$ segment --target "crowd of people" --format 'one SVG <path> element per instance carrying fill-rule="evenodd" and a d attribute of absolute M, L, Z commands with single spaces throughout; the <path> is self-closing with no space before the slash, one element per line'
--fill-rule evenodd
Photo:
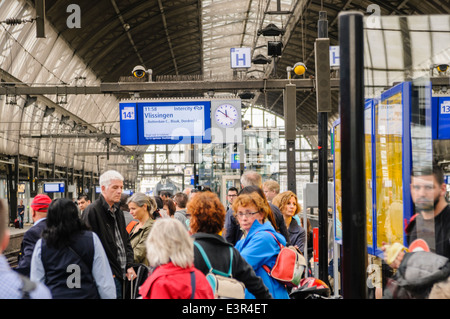
<path fill-rule="evenodd" d="M 71 200 L 62 198 L 51 200 L 46 194 L 38 194 L 31 202 L 31 213 L 34 224 L 24 235 L 17 267 L 10 269 L 5 258 L 1 253 L 7 247 L 9 235 L 4 221 L 7 209 L 0 199 L 0 276 L 2 284 L 0 298 L 92 298 L 115 299 L 141 298 L 146 299 L 211 299 L 217 297 L 206 277 L 213 268 L 222 273 L 231 272 L 231 277 L 245 284 L 245 299 L 289 299 L 289 288 L 273 278 L 267 270 L 273 267 L 280 251 L 280 245 L 293 246 L 303 254 L 306 241 L 310 240 L 311 227 L 304 228 L 297 216 L 301 209 L 296 194 L 290 191 L 281 192 L 278 183 L 271 180 L 263 183 L 261 175 L 253 171 L 246 171 L 241 177 L 241 190 L 233 187 L 227 190 L 227 206 L 223 205 L 216 194 L 207 188 L 186 190 L 175 194 L 166 193 L 153 197 L 139 192 L 129 196 L 123 195 L 123 176 L 112 169 L 100 175 L 101 195 L 91 203 L 87 195 L 78 197 L 78 205 Z M 139 289 L 137 295 L 133 295 L 129 287 L 132 282 Z M 448 246 L 443 245 L 441 251 L 448 251 Z M 443 210 L 449 208 L 440 201 Z M 205 253 L 211 265 L 204 260 Z M 148 271 L 141 272 L 142 267 Z"/>
<path fill-rule="evenodd" d="M 24 298 L 84 299 L 99 298 L 105 299 L 156 298 L 208 299 L 217 297 L 206 277 L 210 270 L 194 242 L 202 247 L 214 269 L 226 273 L 230 267 L 230 276 L 245 285 L 245 298 L 270 299 L 289 299 L 287 288 L 271 277 L 262 266 L 272 267 L 280 250 L 277 241 L 284 245 L 293 243 L 301 250 L 305 232 L 298 233 L 298 225 L 287 219 L 286 214 L 299 213 L 298 201 L 294 210 L 274 205 L 266 198 L 260 174 L 250 171 L 242 175 L 242 190 L 233 187 L 228 190 L 226 209 L 215 193 L 205 186 L 172 194 L 165 192 L 153 197 L 137 191 L 132 196 L 123 194 L 123 176 L 111 169 L 100 176 L 101 195 L 91 203 L 89 196 L 81 193 L 76 202 L 63 198 L 53 200 L 45 194 L 35 196 L 30 205 L 33 224 L 24 234 L 17 266 L 7 271 L 11 280 L 10 289 L 1 289 L 0 298 Z M 8 230 L 5 226 L 0 233 L 2 251 L 6 248 L 8 241 Z M 129 286 L 131 282 L 138 286 L 139 292 L 137 296 L 130 293 Z M 6 218 L 6 207 L 2 201 L 0 217 Z M 1 255 L 0 267 L 9 267 Z M 147 271 L 141 273 L 136 270 L 143 266 Z"/>

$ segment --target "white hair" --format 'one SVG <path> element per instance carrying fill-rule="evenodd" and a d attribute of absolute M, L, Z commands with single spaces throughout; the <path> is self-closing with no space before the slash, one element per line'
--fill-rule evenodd
<path fill-rule="evenodd" d="M 114 170 L 109 170 L 105 172 L 100 176 L 99 181 L 100 186 L 105 186 L 106 190 L 108 188 L 113 180 L 118 180 L 123 181 L 124 179 L 122 175 L 118 172 Z"/>
<path fill-rule="evenodd" d="M 254 171 L 252 171 L 250 170 L 243 173 L 240 180 L 243 187 L 252 186 L 262 187 L 262 178 L 260 174 Z"/>
<path fill-rule="evenodd" d="M 171 262 L 175 265 L 183 268 L 187 268 L 193 265 L 194 256 L 193 241 L 185 227 L 179 220 L 172 218 L 160 218 L 155 221 L 147 238 L 146 242 L 147 254 L 147 258 L 151 267 L 155 267 Z"/>

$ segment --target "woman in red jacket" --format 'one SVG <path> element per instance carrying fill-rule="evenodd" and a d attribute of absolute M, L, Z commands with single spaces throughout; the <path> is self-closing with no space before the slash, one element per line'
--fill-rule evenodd
<path fill-rule="evenodd" d="M 150 232 L 146 242 L 149 265 L 156 268 L 140 288 L 139 292 L 143 299 L 213 299 L 214 297 L 211 287 L 203 273 L 196 269 L 193 265 L 194 256 L 193 243 L 184 225 L 175 219 L 169 218 L 162 218 L 156 220 Z"/>

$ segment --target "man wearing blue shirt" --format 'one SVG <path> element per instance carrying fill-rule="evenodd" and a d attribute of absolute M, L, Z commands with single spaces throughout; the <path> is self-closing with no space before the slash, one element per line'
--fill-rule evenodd
<path fill-rule="evenodd" d="M 3 200 L 0 199 L 0 299 L 19 299 L 23 298 L 40 299 L 51 299 L 51 294 L 48 288 L 42 284 L 30 281 L 11 269 L 6 258 L 3 254 L 3 252 L 9 244 L 9 232 L 6 228 L 6 206 Z"/>

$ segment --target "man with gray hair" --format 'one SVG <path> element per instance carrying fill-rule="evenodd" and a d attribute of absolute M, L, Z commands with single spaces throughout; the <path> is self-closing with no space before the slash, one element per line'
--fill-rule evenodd
<path fill-rule="evenodd" d="M 262 178 L 260 174 L 254 171 L 252 171 L 250 170 L 243 173 L 240 180 L 242 185 L 242 187 L 252 186 L 256 186 L 262 188 Z"/>
<path fill-rule="evenodd" d="M 122 292 L 124 284 L 125 277 L 129 280 L 135 280 L 136 274 L 132 266 L 134 259 L 134 255 L 133 251 L 126 228 L 125 219 L 123 214 L 120 210 L 119 205 L 123 189 L 123 177 L 118 171 L 110 170 L 105 172 L 101 175 L 99 180 L 101 189 L 101 193 L 98 199 L 88 206 L 84 212 L 82 218 L 99 237 L 104 248 L 110 264 L 116 286 L 117 298 L 121 299 L 124 297 Z"/>
<path fill-rule="evenodd" d="M 235 245 L 238 240 L 242 237 L 242 232 L 234 216 L 233 215 L 233 211 L 230 207 L 226 213 L 225 219 L 224 232 L 224 238 L 231 244 Z M 262 176 L 258 173 L 254 171 L 250 170 L 245 172 L 244 172 L 240 179 L 242 188 L 251 186 L 255 186 L 261 189 L 263 196 L 265 196 L 262 190 Z M 269 202 L 268 203 L 274 216 L 276 223 L 277 229 L 278 227 L 280 233 L 286 238 L 286 246 L 290 245 L 289 235 L 285 224 L 283 216 L 279 208 Z"/>

